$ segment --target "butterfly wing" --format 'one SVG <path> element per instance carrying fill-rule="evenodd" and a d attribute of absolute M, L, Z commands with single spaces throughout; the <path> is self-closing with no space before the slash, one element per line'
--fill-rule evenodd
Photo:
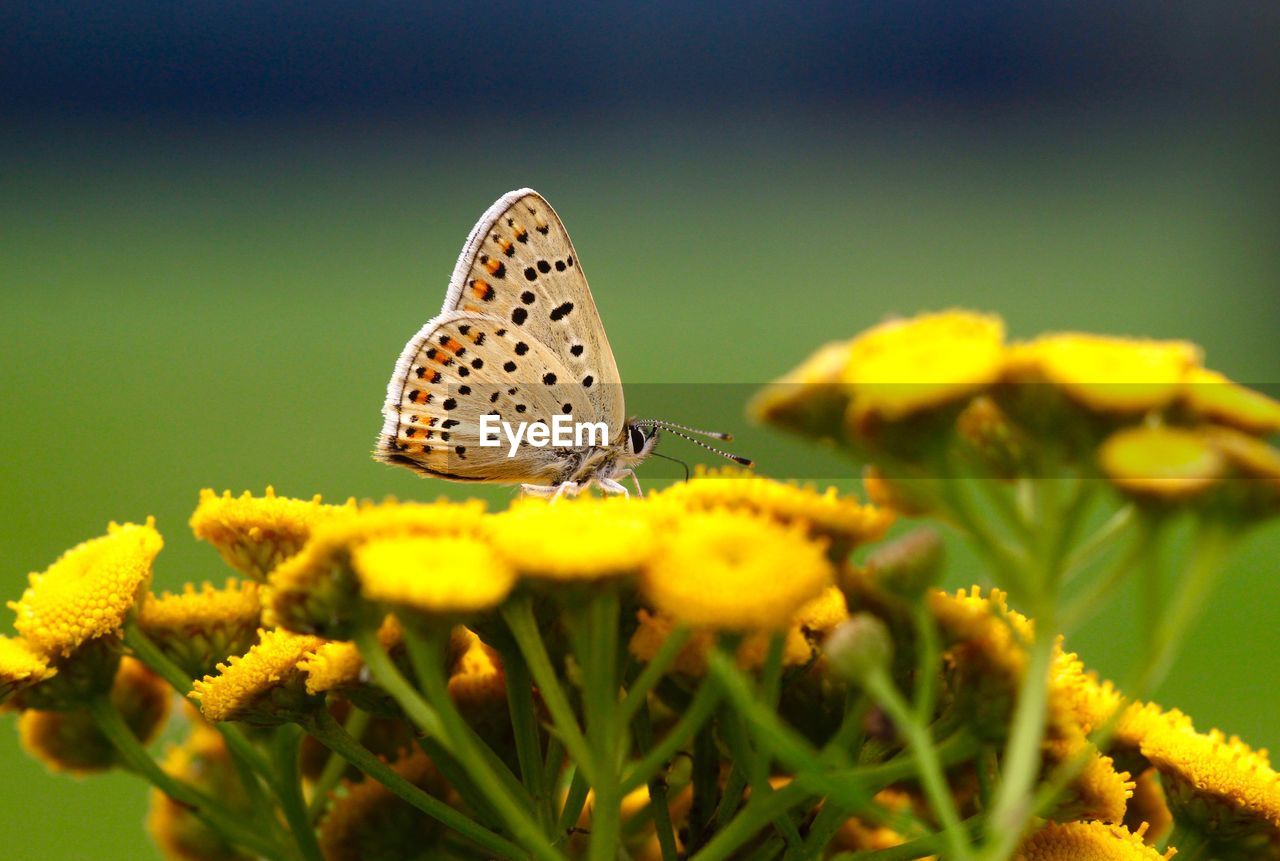
<path fill-rule="evenodd" d="M 383 411 L 385 421 L 374 457 L 383 462 L 405 466 L 424 474 L 455 480 L 543 484 L 555 482 L 564 466 L 563 450 L 522 444 L 513 457 L 505 435 L 496 446 L 481 445 L 481 420 L 486 414 L 515 426 L 522 422 L 551 424 L 555 415 L 572 415 L 574 422 L 601 421 L 587 396 L 590 389 L 578 382 L 557 353 L 506 319 L 469 311 L 449 311 L 428 322 L 406 346 L 390 382 Z"/>
<path fill-rule="evenodd" d="M 568 375 L 561 378 L 582 384 L 592 409 L 589 420 L 606 422 L 612 433 L 621 435 L 626 415 L 618 369 L 579 259 L 562 221 L 541 195 L 529 188 L 506 193 L 487 210 L 471 233 L 456 264 L 442 312 L 461 311 L 499 318 L 528 343 L 539 342 L 560 359 Z"/>

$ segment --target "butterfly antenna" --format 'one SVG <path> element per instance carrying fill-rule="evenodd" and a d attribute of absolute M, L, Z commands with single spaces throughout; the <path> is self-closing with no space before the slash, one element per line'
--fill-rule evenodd
<path fill-rule="evenodd" d="M 690 477 L 690 469 L 687 463 L 679 459 L 662 454 L 656 451 L 651 451 L 651 456 L 657 457 L 663 459 L 677 463 L 682 466 L 684 473 L 684 481 L 689 481 Z"/>
<path fill-rule="evenodd" d="M 750 459 L 727 452 L 714 447 L 694 437 L 673 428 L 667 425 L 658 425 L 669 432 L 718 455 L 746 467 L 754 467 L 754 462 Z"/>
<path fill-rule="evenodd" d="M 722 441 L 733 441 L 733 436 L 729 433 L 704 430 L 662 420 L 641 419 L 633 422 L 634 425 L 644 427 L 658 427 L 674 431 L 678 430 Z"/>

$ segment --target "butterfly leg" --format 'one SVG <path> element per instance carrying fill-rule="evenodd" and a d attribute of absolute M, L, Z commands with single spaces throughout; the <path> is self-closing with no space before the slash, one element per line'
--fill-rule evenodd
<path fill-rule="evenodd" d="M 565 481 L 559 485 L 551 496 L 551 502 L 553 503 L 563 495 L 567 495 L 571 497 L 576 497 L 583 488 L 577 482 L 569 481 Z"/>
<path fill-rule="evenodd" d="M 614 479 L 610 478 L 597 477 L 595 480 L 599 485 L 603 491 L 613 494 L 619 494 L 629 498 L 629 493 L 626 487 Z"/>

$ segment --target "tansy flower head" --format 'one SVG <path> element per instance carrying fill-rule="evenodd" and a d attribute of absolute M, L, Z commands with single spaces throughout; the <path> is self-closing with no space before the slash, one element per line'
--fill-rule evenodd
<path fill-rule="evenodd" d="M 107 535 L 87 541 L 68 551 L 44 572 L 29 575 L 30 584 L 19 601 L 8 604 L 17 614 L 15 626 L 32 649 L 46 657 L 67 656 L 91 639 L 118 636 L 128 615 L 133 610 L 150 584 L 153 561 L 164 542 L 154 527 L 154 519 L 149 518 L 144 525 L 111 523 Z"/>
<path fill-rule="evenodd" d="M 23 712 L 19 720 L 19 731 L 23 748 L 53 771 L 80 775 L 109 770 L 117 764 L 117 749 L 101 732 L 93 719 L 86 710 L 42 711 L 32 709 Z M 138 661 L 126 656 L 121 662 L 110 693 L 110 700 L 120 711 L 130 729 L 143 745 L 150 743 L 168 716 L 172 690 L 167 684 Z"/>
<path fill-rule="evenodd" d="M 441 833 L 439 823 L 395 795 L 381 783 L 370 779 L 347 785 L 345 793 L 338 795 L 320 825 L 320 844 L 326 861 L 399 861 L 410 858 L 435 857 L 432 849 Z M 408 782 L 433 795 L 443 796 L 446 790 L 444 782 L 427 757 L 418 750 L 392 764 L 393 770 Z"/>
<path fill-rule="evenodd" d="M 390 502 L 349 508 L 317 525 L 303 550 L 272 571 L 268 596 L 269 621 L 298 632 L 320 634 L 337 639 L 350 639 L 357 625 L 369 621 L 363 617 L 369 613 L 360 600 L 360 584 L 352 567 L 351 555 L 354 549 L 371 540 L 416 537 L 466 536 L 478 534 L 484 514 L 484 503 L 477 500 L 457 504 L 443 500 L 431 504 Z"/>
<path fill-rule="evenodd" d="M 1220 497 L 1231 510 L 1238 512 L 1248 519 L 1265 519 L 1280 513 L 1280 451 L 1263 440 L 1232 428 L 1222 427 L 1209 427 L 1203 431 L 1228 463 L 1232 480 L 1226 482 Z"/>
<path fill-rule="evenodd" d="M 495 549 L 524 577 L 556 581 L 590 581 L 631 574 L 638 571 L 652 555 L 655 543 L 655 531 L 645 506 L 623 498 L 597 498 L 584 495 L 574 499 L 560 499 L 555 504 L 535 498 L 517 499 L 507 511 L 494 515 L 487 524 L 487 534 Z"/>
<path fill-rule="evenodd" d="M 745 470 L 730 467 L 712 471 L 700 467 L 692 480 L 676 484 L 651 497 L 650 504 L 656 507 L 660 516 L 679 518 L 685 512 L 720 508 L 746 511 L 771 518 L 784 525 L 798 524 L 811 534 L 829 540 L 833 558 L 845 558 L 856 545 L 880 539 L 893 521 L 893 514 L 863 503 L 852 497 L 840 496 L 834 487 L 820 493 L 811 486 L 802 487 L 757 476 Z"/>
<path fill-rule="evenodd" d="M 306 675 L 306 688 L 309 693 L 316 694 L 349 689 L 367 683 L 364 662 L 355 644 L 347 641 L 333 641 L 324 643 L 313 651 L 307 653 L 297 665 Z M 395 616 L 387 615 L 377 633 L 378 639 L 383 648 L 389 651 L 398 647 L 402 643 L 403 631 Z"/>
<path fill-rule="evenodd" d="M 812 437 L 831 439 L 841 435 L 850 397 L 849 391 L 841 382 L 849 356 L 849 343 L 841 341 L 826 344 L 800 365 L 759 392 L 749 406 L 748 412 L 756 420 Z"/>
<path fill-rule="evenodd" d="M 810 663 L 818 654 L 822 640 L 849 616 L 843 593 L 833 586 L 825 589 L 815 598 L 805 603 L 790 621 L 785 633 L 782 661 L 783 667 L 799 667 Z M 640 609 L 637 613 L 638 624 L 629 642 L 629 651 L 639 661 L 650 662 L 678 624 L 671 616 Z M 671 664 L 674 672 L 694 678 L 705 675 L 708 657 L 715 641 L 714 633 L 709 630 L 694 631 Z M 747 635 L 739 645 L 736 656 L 740 668 L 753 670 L 761 667 L 767 655 L 772 632 L 755 631 Z"/>
<path fill-rule="evenodd" d="M 961 310 L 949 310 L 880 324 L 855 338 L 849 345 L 843 380 L 853 393 L 852 416 L 856 426 L 863 426 L 868 420 L 898 421 L 923 412 L 936 410 L 967 400 L 997 380 L 1001 371 L 1004 353 L 1004 325 L 1000 317 Z"/>
<path fill-rule="evenodd" d="M 25 688 L 38 683 L 54 675 L 57 671 L 49 668 L 47 659 L 33 650 L 20 638 L 11 638 L 7 636 L 0 636 L 0 707 L 4 704 L 11 695 Z"/>
<path fill-rule="evenodd" d="M 1134 784 L 1129 773 L 1116 770 L 1113 758 L 1103 755 L 1080 734 L 1073 737 L 1051 740 L 1045 743 L 1046 765 L 1051 768 L 1084 757 L 1085 762 L 1059 800 L 1051 817 L 1060 820 L 1096 820 L 1113 824 L 1121 824 L 1125 816 L 1128 799 L 1133 796 Z"/>
<path fill-rule="evenodd" d="M 1219 451 L 1204 435 L 1192 430 L 1159 426 L 1139 426 L 1118 430 L 1105 440 L 1098 452 L 1099 465 L 1106 476 L 1121 492 L 1145 501 L 1174 502 L 1185 500 L 1203 493 L 1221 479 L 1225 470 L 1225 460 Z"/>
<path fill-rule="evenodd" d="M 228 579 L 224 588 L 219 589 L 206 582 L 198 589 L 192 584 L 185 584 L 180 594 L 164 593 L 159 597 L 147 594 L 138 615 L 138 625 L 149 638 L 191 678 L 198 678 L 213 672 L 217 664 L 231 655 L 246 652 L 256 641 L 261 614 L 259 586 L 256 582 Z"/>
<path fill-rule="evenodd" d="M 1218 840 L 1258 840 L 1266 842 L 1280 839 L 1280 776 L 1272 768 L 1265 751 L 1255 751 L 1234 736 L 1229 738 L 1217 730 L 1204 734 L 1196 732 L 1189 721 L 1176 714 L 1163 720 L 1147 720 L 1140 746 L 1142 753 L 1160 773 L 1170 807 L 1178 823 L 1192 823 L 1206 835 Z"/>
<path fill-rule="evenodd" d="M 1100 680 L 1095 672 L 1086 669 L 1076 653 L 1058 652 L 1051 667 L 1050 686 L 1050 704 L 1056 704 L 1063 710 L 1062 723 L 1075 723 L 1083 734 L 1088 735 L 1105 725 L 1125 704 L 1124 698 L 1110 681 Z"/>
<path fill-rule="evenodd" d="M 715 510 L 689 513 L 663 541 L 644 573 L 641 588 L 654 607 L 686 625 L 743 631 L 783 628 L 804 603 L 818 596 L 832 582 L 833 568 L 826 555 L 825 542 L 811 540 L 800 526 L 783 527 L 771 519 L 740 511 Z"/>
<path fill-rule="evenodd" d="M 199 502 L 190 520 L 190 525 L 197 538 L 212 543 L 228 565 L 249 577 L 262 581 L 281 562 L 298 552 L 315 526 L 337 512 L 351 506 L 323 505 L 319 494 L 310 500 L 277 497 L 272 487 L 268 486 L 263 497 L 254 497 L 248 492 L 234 498 L 229 491 L 217 496 L 210 488 L 200 491 Z"/>
<path fill-rule="evenodd" d="M 1146 340 L 1078 333 L 1054 333 L 1011 347 L 1005 371 L 1006 378 L 1015 383 L 1049 382 L 1087 410 L 1109 414 L 1138 414 L 1166 407 L 1179 395 L 1186 375 L 1201 362 L 1201 350 L 1189 342 Z"/>
<path fill-rule="evenodd" d="M 273 725 L 305 716 L 321 705 L 322 700 L 305 692 L 303 671 L 298 665 L 309 652 L 314 652 L 323 642 L 320 638 L 292 633 L 284 630 L 262 630 L 259 635 L 259 642 L 243 656 L 232 656 L 227 662 L 218 666 L 218 673 L 196 681 L 190 697 L 198 703 L 205 718 L 211 721 L 239 720 L 262 725 Z"/>
<path fill-rule="evenodd" d="M 1142 829 L 1135 833 L 1120 826 L 1096 822 L 1070 822 L 1061 824 L 1050 823 L 1027 838 L 1018 849 L 1014 857 L 1015 861 L 1166 861 L 1174 856 L 1173 848 L 1162 854 L 1142 840 Z"/>
<path fill-rule="evenodd" d="M 1034 625 L 1030 620 L 1008 607 L 1004 592 L 992 589 L 989 596 L 983 596 L 979 587 L 969 590 L 961 590 L 953 595 L 936 591 L 928 594 L 928 603 L 938 623 L 943 645 L 945 665 L 955 678 L 954 686 L 959 706 L 972 712 L 973 725 L 981 730 L 1003 732 L 1025 673 L 1029 655 L 1029 647 L 1034 637 Z"/>
<path fill-rule="evenodd" d="M 511 733 L 510 717 L 506 689 L 506 678 L 500 657 L 496 651 L 483 642 L 473 633 L 468 631 L 466 648 L 454 663 L 448 682 L 449 694 L 469 724 L 496 749 L 503 749 Z"/>
<path fill-rule="evenodd" d="M 506 596 L 515 583 L 515 570 L 485 542 L 474 536 L 396 536 L 368 541 L 352 549 L 352 563 L 358 577 L 364 598 L 405 612 L 440 617 L 464 616 L 495 608 Z"/>
<path fill-rule="evenodd" d="M 1264 394 L 1236 383 L 1217 372 L 1195 366 L 1187 373 L 1181 394 L 1182 405 L 1196 417 L 1231 426 L 1252 434 L 1263 436 L 1280 432 L 1280 403 Z"/>

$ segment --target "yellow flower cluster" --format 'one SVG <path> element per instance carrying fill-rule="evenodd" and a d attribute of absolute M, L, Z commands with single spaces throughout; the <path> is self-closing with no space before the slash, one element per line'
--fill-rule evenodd
<path fill-rule="evenodd" d="M 297 553 L 316 526 L 355 503 L 349 501 L 345 507 L 322 504 L 319 494 L 309 501 L 278 497 L 269 485 L 263 497 L 254 497 L 248 492 L 234 498 L 228 490 L 219 496 L 210 489 L 200 491 L 198 505 L 189 522 L 196 537 L 212 543 L 229 566 L 256 580 L 262 580 L 281 562 Z"/>
<path fill-rule="evenodd" d="M 205 718 L 211 721 L 237 720 L 270 725 L 313 710 L 320 704 L 305 691 L 305 679 L 300 663 L 308 653 L 314 652 L 324 643 L 320 638 L 274 629 L 260 631 L 258 643 L 242 656 L 231 656 L 225 664 L 218 664 L 218 674 L 195 681 L 191 697 L 198 703 Z"/>
<path fill-rule="evenodd" d="M 44 572 L 29 575 L 30 584 L 19 601 L 7 604 L 16 614 L 15 626 L 31 649 L 48 658 L 67 656 L 90 640 L 116 636 L 121 632 L 125 619 L 141 600 L 150 584 L 153 560 L 164 543 L 150 518 L 145 524 L 110 524 L 107 535 L 83 543 L 68 551 Z"/>
<path fill-rule="evenodd" d="M 1280 430 L 1280 403 L 1202 366 L 1201 349 L 1185 341 L 1158 341 L 1076 333 L 1050 333 L 1025 342 L 1005 343 L 1003 324 L 996 316 L 953 310 L 880 324 L 843 345 L 827 344 L 808 362 L 762 391 L 752 408 L 760 419 L 809 435 L 839 440 L 861 451 L 940 466 L 948 435 L 936 433 L 939 426 L 950 427 L 952 439 L 990 473 L 1003 476 L 1011 469 L 1032 469 L 1025 461 L 1026 439 L 1052 440 L 1051 448 L 1091 466 L 1094 461 L 1119 490 L 1145 500 L 1183 501 L 1233 477 L 1254 481 L 1229 483 L 1234 508 L 1269 514 L 1280 509 L 1280 453 L 1266 442 L 1266 436 Z M 889 495 L 883 470 L 876 478 L 881 495 Z"/>
<path fill-rule="evenodd" d="M 206 582 L 197 589 L 194 584 L 186 584 L 181 593 L 147 594 L 138 614 L 138 626 L 190 677 L 197 678 L 212 672 L 217 664 L 232 655 L 241 654 L 254 644 L 261 621 L 260 586 L 255 582 L 229 579 L 221 590 Z"/>

